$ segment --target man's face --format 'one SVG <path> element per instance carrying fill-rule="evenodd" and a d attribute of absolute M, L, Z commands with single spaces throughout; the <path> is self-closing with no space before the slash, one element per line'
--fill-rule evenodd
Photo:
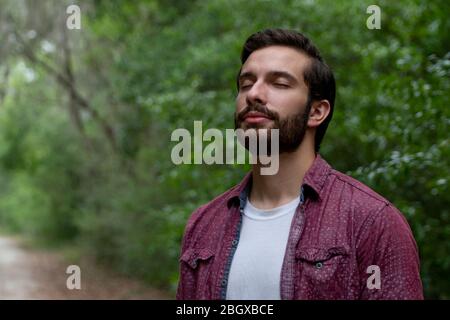
<path fill-rule="evenodd" d="M 280 153 L 294 151 L 302 141 L 305 133 L 310 105 L 308 98 L 308 89 L 303 78 L 304 69 L 308 66 L 311 61 L 306 55 L 292 48 L 283 46 L 270 46 L 253 52 L 242 67 L 239 79 L 239 91 L 236 102 L 235 125 L 236 129 L 241 128 L 245 130 L 251 128 L 279 129 L 279 143 Z"/>

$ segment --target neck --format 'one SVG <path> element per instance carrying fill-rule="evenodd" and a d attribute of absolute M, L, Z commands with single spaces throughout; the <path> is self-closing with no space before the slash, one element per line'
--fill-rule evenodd
<path fill-rule="evenodd" d="M 301 186 L 306 172 L 312 165 L 316 156 L 313 142 L 311 145 L 306 136 L 296 151 L 289 153 L 283 153 L 279 155 L 279 169 L 277 173 L 273 175 L 261 175 L 261 164 L 256 164 L 252 166 L 252 176 L 253 180 L 252 187 L 249 197 L 252 204 L 258 208 L 263 209 L 270 209 L 287 203 L 293 200 L 300 195 Z"/>

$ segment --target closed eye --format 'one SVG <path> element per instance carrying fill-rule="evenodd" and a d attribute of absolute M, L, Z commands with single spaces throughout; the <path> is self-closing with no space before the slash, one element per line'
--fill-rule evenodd
<path fill-rule="evenodd" d="M 250 88 L 252 85 L 253 84 L 244 84 L 240 86 L 240 89 L 243 90 Z"/>
<path fill-rule="evenodd" d="M 284 88 L 288 88 L 291 87 L 287 84 L 283 83 L 275 83 L 273 84 L 277 87 Z"/>

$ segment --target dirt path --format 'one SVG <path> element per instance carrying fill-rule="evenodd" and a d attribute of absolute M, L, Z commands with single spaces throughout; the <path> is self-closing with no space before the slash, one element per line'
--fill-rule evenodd
<path fill-rule="evenodd" d="M 137 281 L 123 276 L 119 276 L 90 262 L 81 262 L 79 266 L 81 270 L 81 290 L 69 290 L 66 286 L 66 282 L 69 275 L 65 273 L 69 264 L 57 253 L 43 250 L 29 249 L 21 245 L 20 241 L 15 238 L 7 236 L 0 236 L 0 299 L 173 299 L 166 293 L 152 288 L 146 287 Z"/>

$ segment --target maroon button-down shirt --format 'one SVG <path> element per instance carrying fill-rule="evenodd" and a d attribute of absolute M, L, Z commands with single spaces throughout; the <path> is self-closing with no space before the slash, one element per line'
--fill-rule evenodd
<path fill-rule="evenodd" d="M 331 168 L 318 154 L 313 164 L 304 177 L 301 193 L 302 199 L 293 218 L 281 272 L 280 291 L 281 299 L 423 299 L 423 292 L 419 269 L 418 249 L 408 223 L 401 213 L 388 201 L 360 182 Z M 176 299 L 225 299 L 229 272 L 234 253 L 238 245 L 243 211 L 252 180 L 249 172 L 242 182 L 195 211 L 188 221 L 183 239 L 180 261 L 180 277 Z"/>

